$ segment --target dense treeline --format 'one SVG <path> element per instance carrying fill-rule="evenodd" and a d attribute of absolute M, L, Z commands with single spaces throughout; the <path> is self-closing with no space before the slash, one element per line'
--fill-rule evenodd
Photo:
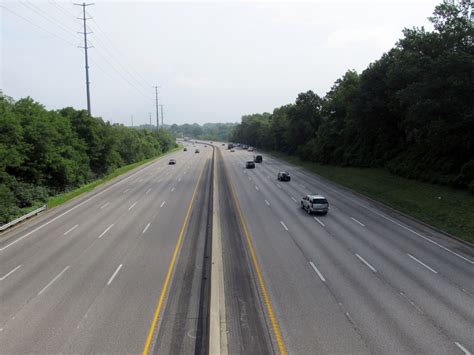
<path fill-rule="evenodd" d="M 233 130 L 231 137 L 233 141 L 244 143 L 299 156 L 304 159 L 326 164 L 365 167 L 386 167 L 393 173 L 410 178 L 474 190 L 474 31 L 468 19 L 469 6 L 465 1 L 456 6 L 448 3 L 438 5 L 430 19 L 434 26 L 434 31 L 427 31 L 423 28 L 404 29 L 403 38 L 387 53 L 359 74 L 354 71 L 347 71 L 323 98 L 310 91 L 298 95 L 295 103 L 277 108 L 271 114 L 267 113 L 244 116 L 240 125 Z"/>
<path fill-rule="evenodd" d="M 21 209 L 46 201 L 48 197 L 77 187 L 105 175 L 118 167 L 156 156 L 176 145 L 174 139 L 168 131 L 162 130 L 153 133 L 145 130 L 134 130 L 118 124 L 111 124 L 99 118 L 90 117 L 85 110 L 79 111 L 69 108 L 65 108 L 58 111 L 48 111 L 40 104 L 29 98 L 14 101 L 8 97 L 0 95 L 0 223 L 4 223 L 21 212 Z"/>
<path fill-rule="evenodd" d="M 180 125 L 174 124 L 169 127 L 169 129 L 175 136 L 180 137 L 188 137 L 197 139 L 208 140 L 224 141 L 228 139 L 231 131 L 237 124 L 235 123 L 206 123 L 202 125 L 195 123 L 193 124 L 186 124 Z"/>

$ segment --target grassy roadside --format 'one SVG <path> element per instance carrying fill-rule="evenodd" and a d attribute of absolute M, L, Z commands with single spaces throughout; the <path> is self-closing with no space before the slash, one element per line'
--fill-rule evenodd
<path fill-rule="evenodd" d="M 78 188 L 65 193 L 54 196 L 48 199 L 47 204 L 48 208 L 52 208 L 62 204 L 84 193 L 91 191 L 98 186 L 113 179 L 114 178 L 127 172 L 137 167 L 147 163 L 160 157 L 178 150 L 182 148 L 182 145 L 178 145 L 178 147 L 172 149 L 167 152 L 155 157 L 147 159 L 128 165 L 118 168 L 111 173 L 99 179 L 82 186 Z"/>
<path fill-rule="evenodd" d="M 393 175 L 383 169 L 361 168 L 329 166 L 305 161 L 295 157 L 273 152 L 271 154 L 288 162 L 302 167 L 325 178 L 369 197 L 446 232 L 474 244 L 474 195 L 467 191 L 458 190 L 443 186 L 435 185 L 407 179 Z"/>

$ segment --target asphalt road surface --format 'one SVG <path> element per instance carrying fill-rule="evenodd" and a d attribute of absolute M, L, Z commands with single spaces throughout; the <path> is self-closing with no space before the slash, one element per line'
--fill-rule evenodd
<path fill-rule="evenodd" d="M 130 174 L 116 182 L 21 226 L 0 240 L 0 353 L 141 353 L 144 348 L 179 237 L 196 187 L 197 192 L 206 191 L 203 187 L 210 184 L 209 168 L 213 149 L 201 147 L 201 154 L 195 154 L 192 148 L 187 152 L 178 151 Z M 196 208 L 190 207 L 189 221 L 199 231 L 199 224 L 192 221 Z M 203 204 L 204 193 L 196 193 L 193 204 Z M 159 334 L 157 323 L 149 350 L 155 349 L 155 340 Z M 177 165 L 168 165 L 168 158 L 177 158 Z M 166 344 L 173 343 L 166 335 L 159 338 Z M 196 326 L 191 323 L 184 333 L 191 340 L 187 333 Z M 181 238 L 187 242 L 187 232 Z M 168 336 L 181 336 L 175 332 Z"/>
<path fill-rule="evenodd" d="M 245 162 L 252 159 L 254 152 L 237 149 L 233 153 L 221 147 L 222 154 L 230 181 L 235 191 L 268 296 L 267 305 L 259 288 L 260 307 L 265 316 L 272 343 L 268 350 L 304 354 L 390 353 L 417 354 L 466 354 L 474 350 L 474 256 L 472 248 L 442 235 L 431 229 L 300 169 L 263 154 L 263 164 L 256 164 L 256 169 L 245 169 Z M 331 204 L 328 215 L 309 215 L 300 208 L 300 198 L 309 193 L 325 195 Z M 289 171 L 292 176 L 291 182 L 280 182 L 276 179 L 278 171 Z M 268 313 L 273 311 L 276 321 L 272 323 Z M 281 337 L 280 345 L 275 340 L 279 332 Z"/>
<path fill-rule="evenodd" d="M 69 203 L 24 223 L 0 237 L 0 353 L 142 353 L 204 354 L 208 347 L 209 269 L 212 216 L 212 180 L 216 172 L 218 180 L 228 354 L 290 353 L 295 354 L 468 354 L 474 350 L 474 253 L 472 248 L 314 175 L 263 154 L 263 163 L 246 170 L 243 165 L 255 154 L 239 149 L 232 153 L 217 143 L 215 173 L 212 167 L 213 148 L 201 146 L 199 155 L 189 143 L 189 152 L 178 151 L 137 169 Z M 300 208 L 300 197 L 310 193 L 321 193 L 329 199 L 330 209 L 327 215 L 309 215 Z M 278 182 L 275 177 L 280 170 L 290 171 L 292 182 Z M 170 158 L 178 160 L 176 165 L 167 165 Z"/>

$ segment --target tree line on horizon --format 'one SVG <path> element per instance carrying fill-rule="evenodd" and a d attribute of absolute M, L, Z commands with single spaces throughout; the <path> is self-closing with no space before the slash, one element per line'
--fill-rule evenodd
<path fill-rule="evenodd" d="M 350 70 L 334 83 L 331 89 L 323 98 L 311 91 L 300 93 L 294 103 L 275 108 L 272 113 L 255 114 L 243 116 L 240 124 L 234 128 L 229 137 L 231 141 L 298 156 L 302 159 L 329 165 L 364 167 L 382 167 L 399 176 L 466 189 L 474 193 L 474 27 L 469 20 L 469 2 L 460 2 L 457 6 L 445 1 L 436 7 L 430 20 L 435 28 L 432 32 L 422 28 L 403 29 L 403 36 L 394 47 L 360 73 Z"/>
<path fill-rule="evenodd" d="M 154 157 L 176 146 L 174 137 L 166 130 L 151 131 L 131 129 L 120 124 L 112 124 L 97 117 L 92 117 L 84 110 L 76 110 L 70 107 L 59 110 L 46 110 L 44 106 L 27 97 L 16 101 L 0 93 L 0 225 L 23 213 L 23 209 L 43 203 L 50 197 L 73 189 L 102 177 L 119 167 Z"/>
<path fill-rule="evenodd" d="M 199 123 L 189 124 L 186 123 L 181 125 L 173 124 L 169 127 L 170 132 L 179 138 L 188 137 L 196 139 L 206 140 L 210 140 L 223 141 L 227 140 L 229 136 L 231 131 L 238 123 L 205 123 L 202 125 L 197 124 Z"/>

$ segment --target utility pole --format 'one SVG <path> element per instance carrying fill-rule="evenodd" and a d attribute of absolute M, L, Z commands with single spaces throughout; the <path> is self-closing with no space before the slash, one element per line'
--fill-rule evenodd
<path fill-rule="evenodd" d="M 81 6 L 82 6 L 83 10 L 83 18 L 78 18 L 82 20 L 83 20 L 83 24 L 84 32 L 78 32 L 83 34 L 84 36 L 84 47 L 82 47 L 85 51 L 85 61 L 86 81 L 87 103 L 87 110 L 90 117 L 91 115 L 90 91 L 89 71 L 88 56 L 88 48 L 92 48 L 93 47 L 88 47 L 87 42 L 87 33 L 88 35 L 86 23 L 87 21 L 85 9 L 88 5 L 89 6 L 93 5 L 93 3 L 85 4 L 87 3 L 77 4 L 79 3 L 74 3 L 74 5 Z"/>
<path fill-rule="evenodd" d="M 152 115 L 150 111 L 149 113 L 149 120 L 150 130 L 152 130 Z"/>
<path fill-rule="evenodd" d="M 162 104 L 160 105 L 161 111 L 161 120 L 162 128 L 164 128 L 163 115 L 163 106 Z"/>
<path fill-rule="evenodd" d="M 155 86 L 155 97 L 156 111 L 156 115 L 157 129 L 158 131 L 159 125 L 159 114 L 158 107 L 159 109 L 158 100 L 158 86 Z"/>

